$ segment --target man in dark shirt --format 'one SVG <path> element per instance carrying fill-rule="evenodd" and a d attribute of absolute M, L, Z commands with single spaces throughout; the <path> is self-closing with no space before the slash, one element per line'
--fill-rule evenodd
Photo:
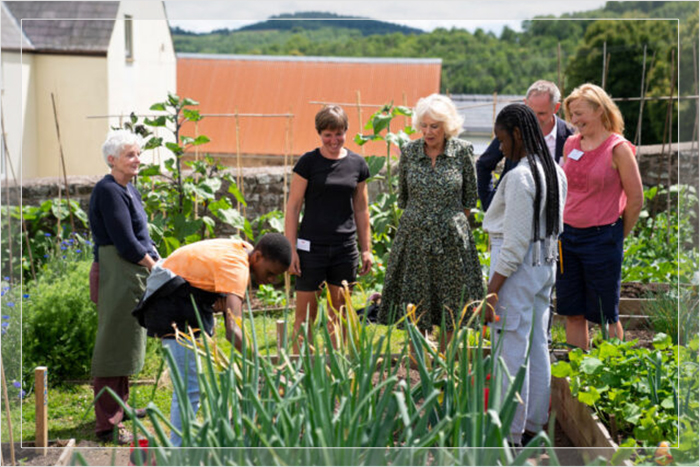
<path fill-rule="evenodd" d="M 569 135 L 573 134 L 573 129 L 564 121 L 556 116 L 561 104 L 560 100 L 561 96 L 560 91 L 554 83 L 542 79 L 532 84 L 526 93 L 525 104 L 535 112 L 542 131 L 552 156 L 558 164 L 561 160 L 564 144 Z M 491 144 L 477 160 L 476 165 L 478 194 L 484 213 L 488 208 L 496 190 L 497 182 L 495 184 L 492 176 L 497 166 L 504 156 L 499 147 L 498 139 L 494 138 Z M 501 177 L 503 177 L 515 164 L 507 159 Z"/>

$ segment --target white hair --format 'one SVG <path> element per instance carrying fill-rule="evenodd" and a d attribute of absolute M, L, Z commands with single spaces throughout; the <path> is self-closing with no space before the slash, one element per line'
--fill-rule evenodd
<path fill-rule="evenodd" d="M 526 99 L 528 99 L 534 94 L 548 94 L 550 98 L 550 103 L 554 106 L 559 103 L 561 98 L 561 94 L 557 86 L 552 82 L 544 80 L 538 80 L 531 85 L 528 89 L 526 95 Z"/>
<path fill-rule="evenodd" d="M 413 119 L 413 128 L 420 132 L 420 123 L 425 116 L 442 123 L 447 138 L 449 139 L 456 136 L 461 132 L 464 119 L 458 112 L 452 100 L 446 96 L 435 93 L 423 98 L 419 99 L 414 110 Z"/>
<path fill-rule="evenodd" d="M 112 156 L 116 158 L 120 157 L 125 147 L 125 146 L 136 145 L 141 148 L 144 139 L 139 135 L 127 130 L 122 129 L 118 130 L 110 130 L 102 146 L 102 152 L 105 163 L 110 167 L 112 167 L 107 157 Z"/>

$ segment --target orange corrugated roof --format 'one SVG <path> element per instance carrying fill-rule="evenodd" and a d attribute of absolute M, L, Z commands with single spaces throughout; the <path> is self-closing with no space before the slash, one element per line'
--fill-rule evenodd
<path fill-rule="evenodd" d="M 441 67 L 440 59 L 361 59 L 325 57 L 289 57 L 179 54 L 177 70 L 177 90 L 179 95 L 197 100 L 201 114 L 220 114 L 237 112 L 241 114 L 293 114 L 291 155 L 299 155 L 318 146 L 319 142 L 314 126 L 314 116 L 321 106 L 310 102 L 356 103 L 358 90 L 363 104 L 384 104 L 392 101 L 397 105 L 414 105 L 419 98 L 439 91 Z M 240 150 L 242 154 L 263 155 L 285 155 L 286 118 L 239 117 Z M 199 124 L 197 130 L 212 140 L 200 149 L 211 154 L 236 154 L 236 126 L 234 118 L 206 117 Z M 355 134 L 361 131 L 357 105 L 344 105 L 350 124 L 346 146 L 357 152 L 362 151 L 352 140 Z M 385 155 L 385 145 L 376 142 L 365 145 L 365 154 Z M 362 107 L 363 125 L 377 108 Z M 191 124 L 183 130 L 185 134 L 195 133 Z M 396 129 L 405 123 L 402 117 Z"/>

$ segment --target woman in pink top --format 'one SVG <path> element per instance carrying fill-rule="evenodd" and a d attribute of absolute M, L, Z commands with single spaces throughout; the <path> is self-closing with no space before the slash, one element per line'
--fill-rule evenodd
<path fill-rule="evenodd" d="M 575 89 L 563 102 L 567 120 L 577 127 L 578 132 L 567 139 L 564 149 L 564 169 L 568 182 L 568 194 L 564 210 L 564 231 L 560 238 L 562 251 L 556 280 L 557 313 L 567 316 L 566 332 L 568 344 L 588 350 L 589 340 L 587 321 L 608 325 L 609 336 L 623 339 L 623 330 L 619 320 L 619 298 L 624 238 L 632 231 L 643 205 L 643 188 L 633 145 L 622 136 L 624 124 L 620 111 L 603 89 L 593 84 L 584 84 Z"/>

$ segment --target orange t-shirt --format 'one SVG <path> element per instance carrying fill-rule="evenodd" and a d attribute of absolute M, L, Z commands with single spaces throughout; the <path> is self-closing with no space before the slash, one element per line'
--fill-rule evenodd
<path fill-rule="evenodd" d="M 163 266 L 186 280 L 193 286 L 207 291 L 227 294 L 231 293 L 244 298 L 250 274 L 249 265 L 248 250 L 253 248 L 249 243 L 240 240 L 226 239 L 212 239 L 197 242 L 177 249 L 164 261 Z"/>

